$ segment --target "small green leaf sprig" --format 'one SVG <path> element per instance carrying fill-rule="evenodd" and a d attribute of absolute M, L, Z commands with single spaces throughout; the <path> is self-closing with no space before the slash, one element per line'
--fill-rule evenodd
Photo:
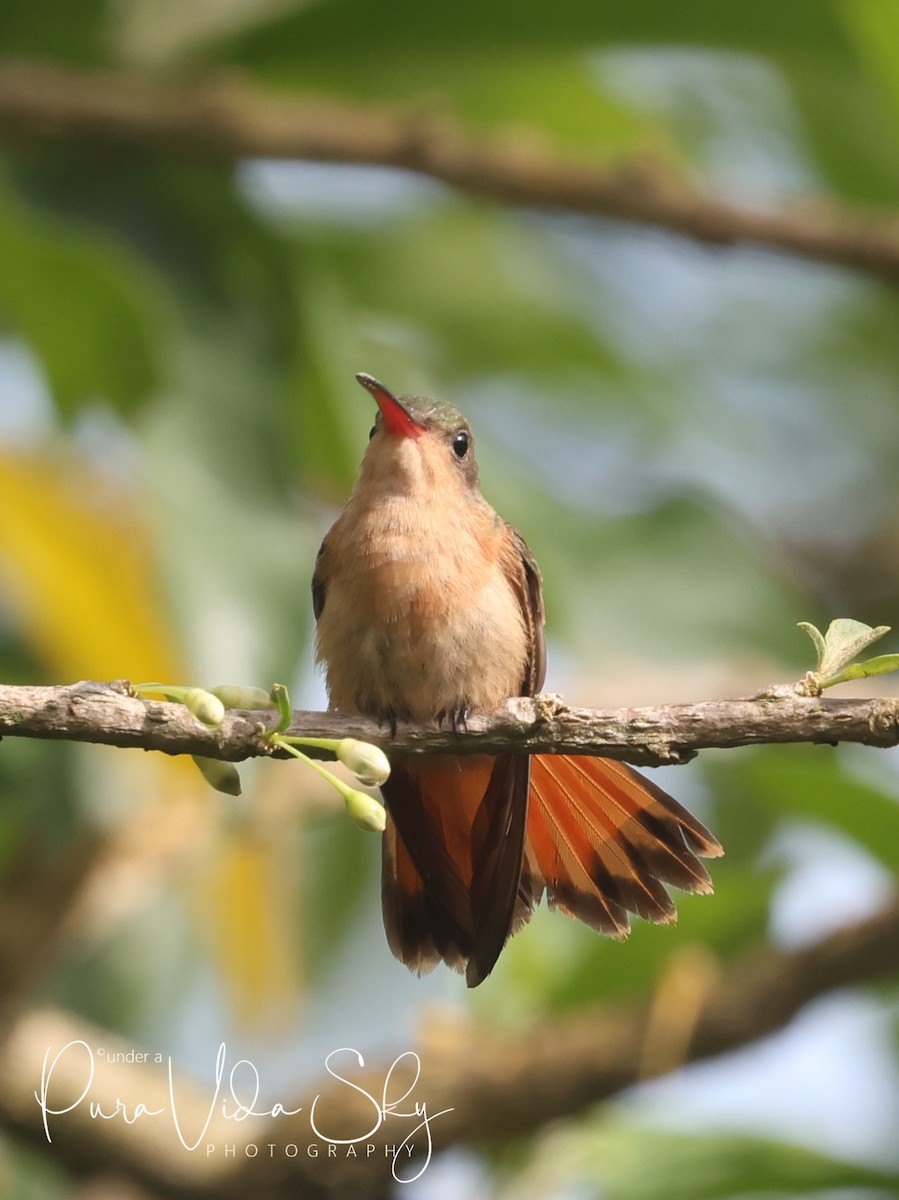
<path fill-rule="evenodd" d="M 210 689 L 152 682 L 132 685 L 132 693 L 139 697 L 162 695 L 169 701 L 183 704 L 200 723 L 210 728 L 216 728 L 222 724 L 228 707 L 254 711 L 276 710 L 279 722 L 264 736 L 270 745 L 304 762 L 333 786 L 344 800 L 350 817 L 363 829 L 381 833 L 386 828 L 386 815 L 383 805 L 366 793 L 349 786 L 320 763 L 298 748 L 304 746 L 330 751 L 366 786 L 379 786 L 389 777 L 390 767 L 387 757 L 378 746 L 352 738 L 336 739 L 295 737 L 285 734 L 292 717 L 291 704 L 286 686 L 276 683 L 269 693 L 260 688 L 235 685 L 219 685 Z M 234 763 L 200 756 L 191 756 L 202 775 L 213 788 L 227 795 L 238 796 L 241 791 L 240 775 Z"/>
<path fill-rule="evenodd" d="M 286 686 L 276 683 L 271 690 L 271 698 L 279 715 L 279 722 L 267 736 L 270 743 L 303 761 L 335 787 L 344 800 L 350 816 L 360 828 L 382 833 L 386 826 L 386 815 L 384 807 L 368 794 L 348 786 L 315 760 L 302 752 L 298 747 L 305 746 L 329 750 L 364 784 L 374 786 L 382 784 L 390 774 L 390 763 L 383 751 L 372 744 L 350 738 L 338 739 L 323 739 L 288 736 L 283 731 L 290 725 L 292 710 Z"/>
<path fill-rule="evenodd" d="M 817 655 L 817 667 L 806 674 L 800 685 L 807 695 L 818 695 L 826 688 L 852 680 L 883 674 L 899 669 L 899 654 L 880 655 L 858 662 L 853 661 L 871 645 L 891 630 L 889 626 L 872 627 L 852 619 L 841 618 L 833 620 L 824 635 L 811 623 L 800 622 L 798 626 L 806 632 L 814 644 Z"/>

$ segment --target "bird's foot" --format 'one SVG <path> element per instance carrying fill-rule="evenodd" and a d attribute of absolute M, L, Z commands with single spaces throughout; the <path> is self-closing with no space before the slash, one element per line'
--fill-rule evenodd
<path fill-rule="evenodd" d="M 396 737 L 398 725 L 398 715 L 395 709 L 390 708 L 378 711 L 377 718 L 379 727 L 388 726 L 391 737 Z"/>
<path fill-rule="evenodd" d="M 452 728 L 454 733 L 462 733 L 467 732 L 467 723 L 469 712 L 467 705 L 457 709 L 453 709 L 450 715 Z"/>

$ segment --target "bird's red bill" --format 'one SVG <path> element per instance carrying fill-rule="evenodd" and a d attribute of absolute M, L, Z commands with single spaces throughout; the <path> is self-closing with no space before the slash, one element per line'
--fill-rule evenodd
<path fill-rule="evenodd" d="M 382 417 L 384 429 L 389 433 L 397 436 L 417 438 L 425 432 L 426 427 L 412 415 L 403 403 L 381 383 L 366 373 L 358 373 L 356 377 L 358 382 L 372 394 L 376 401 Z"/>

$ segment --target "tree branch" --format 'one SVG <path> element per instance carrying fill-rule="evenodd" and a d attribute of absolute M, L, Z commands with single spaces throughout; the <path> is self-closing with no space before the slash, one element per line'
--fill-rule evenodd
<path fill-rule="evenodd" d="M 808 199 L 781 213 L 749 212 L 701 195 L 673 175 L 641 161 L 604 169 L 565 161 L 534 145 L 473 143 L 449 119 L 428 117 L 423 113 L 279 99 L 231 73 L 191 84 L 164 83 L 136 75 L 109 71 L 74 71 L 42 62 L 0 61 L 0 139 L 9 144 L 41 142 L 102 145 L 139 152 L 149 149 L 222 161 L 251 157 L 310 160 L 407 168 L 474 194 L 517 205 L 564 210 L 651 225 L 710 245 L 756 245 L 818 262 L 864 271 L 895 285 L 899 282 L 899 219 L 854 206 Z"/>
<path fill-rule="evenodd" d="M 887 698 L 828 698 L 800 696 L 794 687 L 784 686 L 744 699 L 609 710 L 569 708 L 556 696 L 510 699 L 493 715 L 469 717 L 465 732 L 401 724 L 394 735 L 368 718 L 336 713 L 294 712 L 289 735 L 319 738 L 353 737 L 371 742 L 393 752 L 514 753 L 560 753 L 609 757 L 641 765 L 663 765 L 687 762 L 698 750 L 764 744 L 853 742 L 886 748 L 899 744 L 899 701 Z M 0 687 L 0 735 L 87 742 L 236 761 L 272 753 L 262 734 L 275 723 L 274 713 L 230 710 L 217 730 L 203 727 L 183 705 L 135 698 L 124 681 L 108 684 L 86 681 L 66 687 Z"/>
<path fill-rule="evenodd" d="M 876 981 L 899 972 L 899 904 L 795 952 L 759 948 L 729 968 L 689 969 L 701 985 L 687 1030 L 670 1005 L 652 1003 L 617 1009 L 593 1008 L 514 1035 L 465 1028 L 431 1029 L 418 1048 L 423 1073 L 400 1111 L 412 1111 L 415 1101 L 427 1105 L 435 1150 L 526 1135 L 610 1097 L 640 1081 L 737 1048 L 782 1028 L 810 1001 L 837 988 Z M 356 1159 L 309 1158 L 304 1149 L 311 1143 L 327 1143 L 310 1129 L 309 1104 L 318 1095 L 314 1123 L 333 1138 L 352 1138 L 372 1126 L 372 1103 L 362 1093 L 382 1097 L 389 1062 L 357 1071 L 341 1061 L 343 1084 L 323 1077 L 287 1107 L 303 1106 L 299 1115 L 241 1123 L 223 1118 L 219 1104 L 209 1105 L 213 1090 L 176 1075 L 174 1085 L 182 1127 L 195 1135 L 207 1114 L 213 1115 L 205 1140 L 217 1147 L 216 1155 L 182 1150 L 171 1125 L 169 1090 L 162 1067 L 129 1064 L 124 1057 L 130 1047 L 105 1031 L 93 1030 L 65 1014 L 41 1011 L 24 1016 L 0 1050 L 0 1122 L 48 1151 L 35 1095 L 44 1053 L 81 1040 L 95 1052 L 95 1076 L 88 1095 L 78 1104 L 86 1079 L 85 1054 L 72 1056 L 54 1073 L 51 1106 L 65 1112 L 52 1118 L 54 1154 L 78 1170 L 115 1170 L 152 1188 L 155 1194 L 187 1200 L 224 1200 L 249 1195 L 266 1198 L 383 1196 L 390 1177 L 383 1145 L 399 1144 L 418 1122 L 393 1120 L 362 1142 Z M 159 1119 L 143 1118 L 132 1124 L 91 1118 L 88 1102 L 96 1099 L 105 1112 L 114 1112 L 118 1096 L 132 1112 L 138 1102 L 163 1112 Z M 675 1020 L 684 1036 L 679 1060 L 646 1053 L 660 1043 L 658 1021 Z M 397 1099 L 411 1080 L 400 1077 L 389 1094 Z M 413 1138 L 418 1156 L 426 1149 L 421 1132 Z M 283 1152 L 287 1144 L 301 1149 L 293 1158 Z M 378 1153 L 366 1155 L 366 1144 L 375 1142 Z M 235 1148 L 227 1158 L 220 1152 L 226 1143 Z M 251 1158 L 244 1147 L 258 1148 Z"/>

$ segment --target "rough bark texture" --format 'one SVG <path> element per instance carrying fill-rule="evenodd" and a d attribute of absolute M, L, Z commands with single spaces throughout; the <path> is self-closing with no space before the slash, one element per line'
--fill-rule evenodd
<path fill-rule="evenodd" d="M 336 713 L 294 712 L 289 735 L 334 739 L 347 736 L 367 740 L 395 752 L 502 752 L 584 754 L 620 759 L 640 766 L 682 763 L 704 748 L 727 748 L 757 744 L 855 742 L 884 748 L 899 744 L 899 700 L 807 697 L 788 685 L 742 699 L 609 710 L 570 708 L 554 695 L 511 700 L 490 716 L 470 717 L 466 732 L 401 725 L 394 735 L 371 720 Z M 237 761 L 271 752 L 262 734 L 275 723 L 274 713 L 230 710 L 220 728 L 210 730 L 199 723 L 183 705 L 132 697 L 124 680 L 106 684 L 86 681 L 64 687 L 0 687 L 0 735 L 80 741 Z"/>

